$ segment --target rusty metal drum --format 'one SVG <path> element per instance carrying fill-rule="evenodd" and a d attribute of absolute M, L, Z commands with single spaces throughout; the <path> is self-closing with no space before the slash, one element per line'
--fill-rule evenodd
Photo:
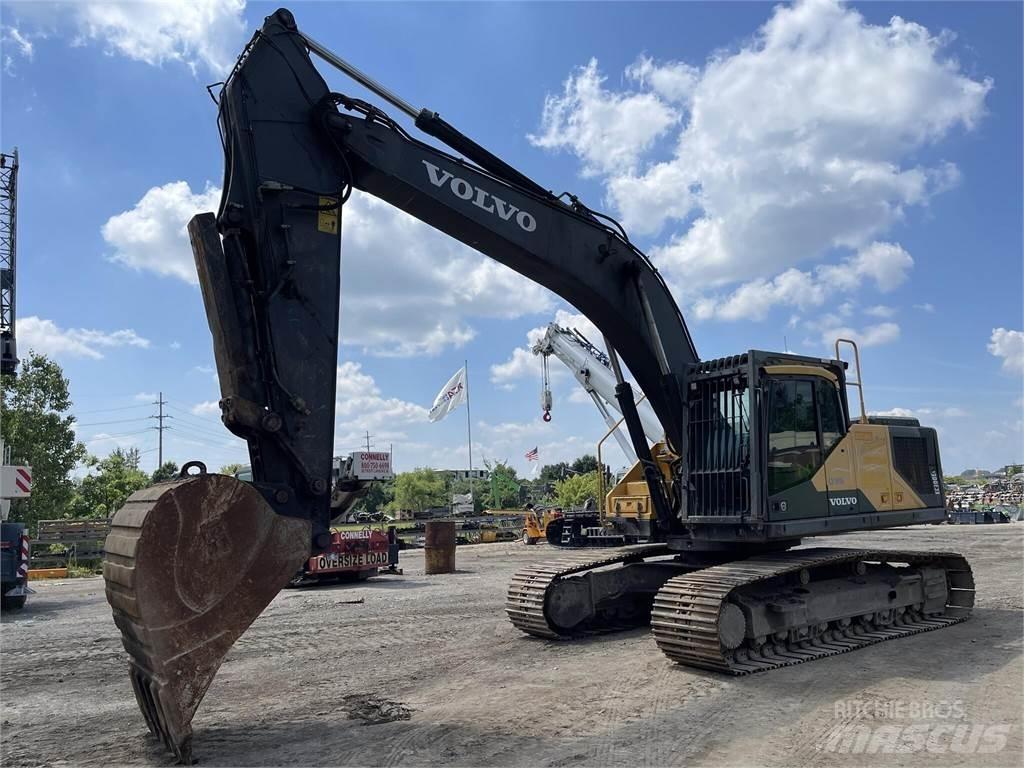
<path fill-rule="evenodd" d="M 453 573 L 455 569 L 455 556 L 456 546 L 455 523 L 451 521 L 428 521 L 425 528 L 425 573 L 429 575 L 434 574 Z"/>

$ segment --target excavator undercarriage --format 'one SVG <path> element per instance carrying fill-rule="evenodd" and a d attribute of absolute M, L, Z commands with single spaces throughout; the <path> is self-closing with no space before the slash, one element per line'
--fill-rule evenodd
<path fill-rule="evenodd" d="M 469 139 L 429 109 L 417 110 L 299 30 L 290 11 L 272 13 L 245 49 L 216 98 L 226 173 L 219 211 L 193 217 L 189 230 L 216 358 L 224 426 L 248 443 L 252 482 L 199 471 L 134 494 L 113 519 L 104 569 L 108 599 L 129 656 L 132 687 L 149 728 L 184 764 L 191 761 L 191 720 L 228 649 L 310 556 L 329 548 L 340 300 L 340 253 L 344 206 L 355 190 L 377 197 L 552 290 L 593 321 L 603 335 L 615 394 L 649 498 L 621 513 L 626 530 L 590 530 L 578 537 L 607 544 L 646 543 L 583 550 L 531 566 L 515 576 L 505 604 L 514 626 L 541 638 L 560 639 L 650 623 L 661 650 L 681 663 L 737 674 L 803 661 L 963 620 L 974 602 L 970 568 L 960 555 L 825 549 L 792 550 L 802 538 L 940 520 L 944 513 L 936 432 L 908 419 L 881 420 L 849 417 L 847 382 L 842 360 L 757 351 L 702 362 L 671 291 L 658 271 L 613 219 L 590 209 L 573 195 L 555 195 Z M 310 58 L 312 52 L 412 118 L 416 127 L 457 153 L 420 141 L 376 105 L 330 90 Z M 663 440 L 653 453 L 625 370 L 662 426 Z"/>
<path fill-rule="evenodd" d="M 959 554 L 816 548 L 774 553 L 702 567 L 682 556 L 664 558 L 669 549 L 662 545 L 641 545 L 553 558 L 521 570 L 513 578 L 506 597 L 506 612 L 515 627 L 528 634 L 554 641 L 650 624 L 658 646 L 672 661 L 734 675 L 745 675 L 834 655 L 884 641 L 948 626 L 968 618 L 974 603 L 974 582 L 969 564 Z"/>

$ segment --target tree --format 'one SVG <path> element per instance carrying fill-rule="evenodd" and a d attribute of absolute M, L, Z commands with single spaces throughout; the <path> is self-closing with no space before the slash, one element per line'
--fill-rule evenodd
<path fill-rule="evenodd" d="M 69 505 L 70 517 L 110 517 L 121 507 L 132 493 L 149 485 L 150 479 L 148 475 L 132 465 L 132 452 L 117 448 L 106 458 L 101 460 L 91 456 L 85 461 L 93 472 L 78 481 L 75 496 Z"/>
<path fill-rule="evenodd" d="M 220 468 L 219 473 L 224 475 L 233 476 L 242 469 L 244 465 L 237 463 L 231 463 L 224 465 Z"/>
<path fill-rule="evenodd" d="M 354 506 L 352 511 L 357 513 L 363 512 L 374 514 L 382 510 L 390 504 L 395 499 L 395 481 L 386 482 L 372 482 L 366 493 Z"/>
<path fill-rule="evenodd" d="M 540 470 L 538 479 L 549 484 L 553 484 L 557 481 L 562 479 L 568 475 L 569 464 L 565 462 L 544 465 Z"/>
<path fill-rule="evenodd" d="M 179 468 L 175 461 L 166 461 L 152 473 L 151 482 L 155 484 L 176 478 L 179 473 Z"/>
<path fill-rule="evenodd" d="M 576 459 L 569 467 L 572 471 L 580 474 L 592 472 L 598 469 L 597 458 L 593 455 L 587 454 Z"/>
<path fill-rule="evenodd" d="M 447 502 L 444 479 L 430 468 L 418 468 L 411 471 L 398 474 L 394 482 L 394 496 L 393 505 L 399 509 L 410 509 L 420 512 L 431 506 L 446 506 Z"/>
<path fill-rule="evenodd" d="M 566 507 L 581 506 L 589 497 L 599 502 L 599 475 L 596 470 L 582 474 L 571 475 L 555 484 L 555 498 L 559 506 Z"/>
<path fill-rule="evenodd" d="M 136 446 L 123 449 L 119 448 L 115 451 L 119 451 L 126 465 L 132 469 L 139 470 L 141 459 L 141 452 Z"/>
<path fill-rule="evenodd" d="M 493 464 L 485 462 L 490 474 L 487 491 L 483 500 L 487 507 L 493 509 L 502 509 L 509 505 L 518 507 L 520 503 L 520 490 L 522 483 L 517 476 L 516 470 L 505 462 L 498 462 Z"/>
<path fill-rule="evenodd" d="M 73 427 L 75 418 L 67 413 L 72 405 L 69 393 L 69 383 L 59 365 L 46 357 L 30 351 L 17 377 L 2 376 L 2 415 L 0 426 L 5 444 L 11 448 L 13 463 L 24 463 L 32 466 L 33 481 L 31 498 L 13 501 L 10 520 L 26 523 L 33 530 L 37 520 L 62 517 L 75 491 L 69 474 L 86 455 L 85 446 L 77 440 Z"/>

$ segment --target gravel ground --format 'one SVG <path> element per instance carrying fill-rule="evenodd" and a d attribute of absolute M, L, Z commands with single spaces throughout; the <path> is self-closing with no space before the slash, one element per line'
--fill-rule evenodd
<path fill-rule="evenodd" d="M 506 582 L 518 567 L 551 554 L 547 547 L 500 544 L 458 548 L 456 575 L 424 577 L 422 552 L 403 552 L 404 577 L 384 577 L 362 584 L 284 591 L 233 648 L 194 720 L 194 753 L 203 766 L 332 765 L 570 766 L 574 765 L 973 766 L 1022 765 L 1024 524 L 991 526 L 936 526 L 833 538 L 827 544 L 961 551 L 972 561 L 978 588 L 977 610 L 967 623 L 799 666 L 737 679 L 675 666 L 662 656 L 646 629 L 565 644 L 526 638 L 512 628 L 502 610 Z M 125 674 L 127 662 L 98 578 L 40 583 L 24 611 L 2 616 L 0 759 L 4 765 L 169 765 L 173 763 L 146 730 Z"/>

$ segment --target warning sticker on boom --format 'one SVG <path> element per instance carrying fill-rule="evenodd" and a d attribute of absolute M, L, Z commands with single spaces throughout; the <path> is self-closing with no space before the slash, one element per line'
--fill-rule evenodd
<path fill-rule="evenodd" d="M 336 199 L 331 197 L 319 197 L 319 206 L 321 209 L 318 216 L 318 230 L 325 233 L 334 234 L 338 234 L 339 212 Z"/>

